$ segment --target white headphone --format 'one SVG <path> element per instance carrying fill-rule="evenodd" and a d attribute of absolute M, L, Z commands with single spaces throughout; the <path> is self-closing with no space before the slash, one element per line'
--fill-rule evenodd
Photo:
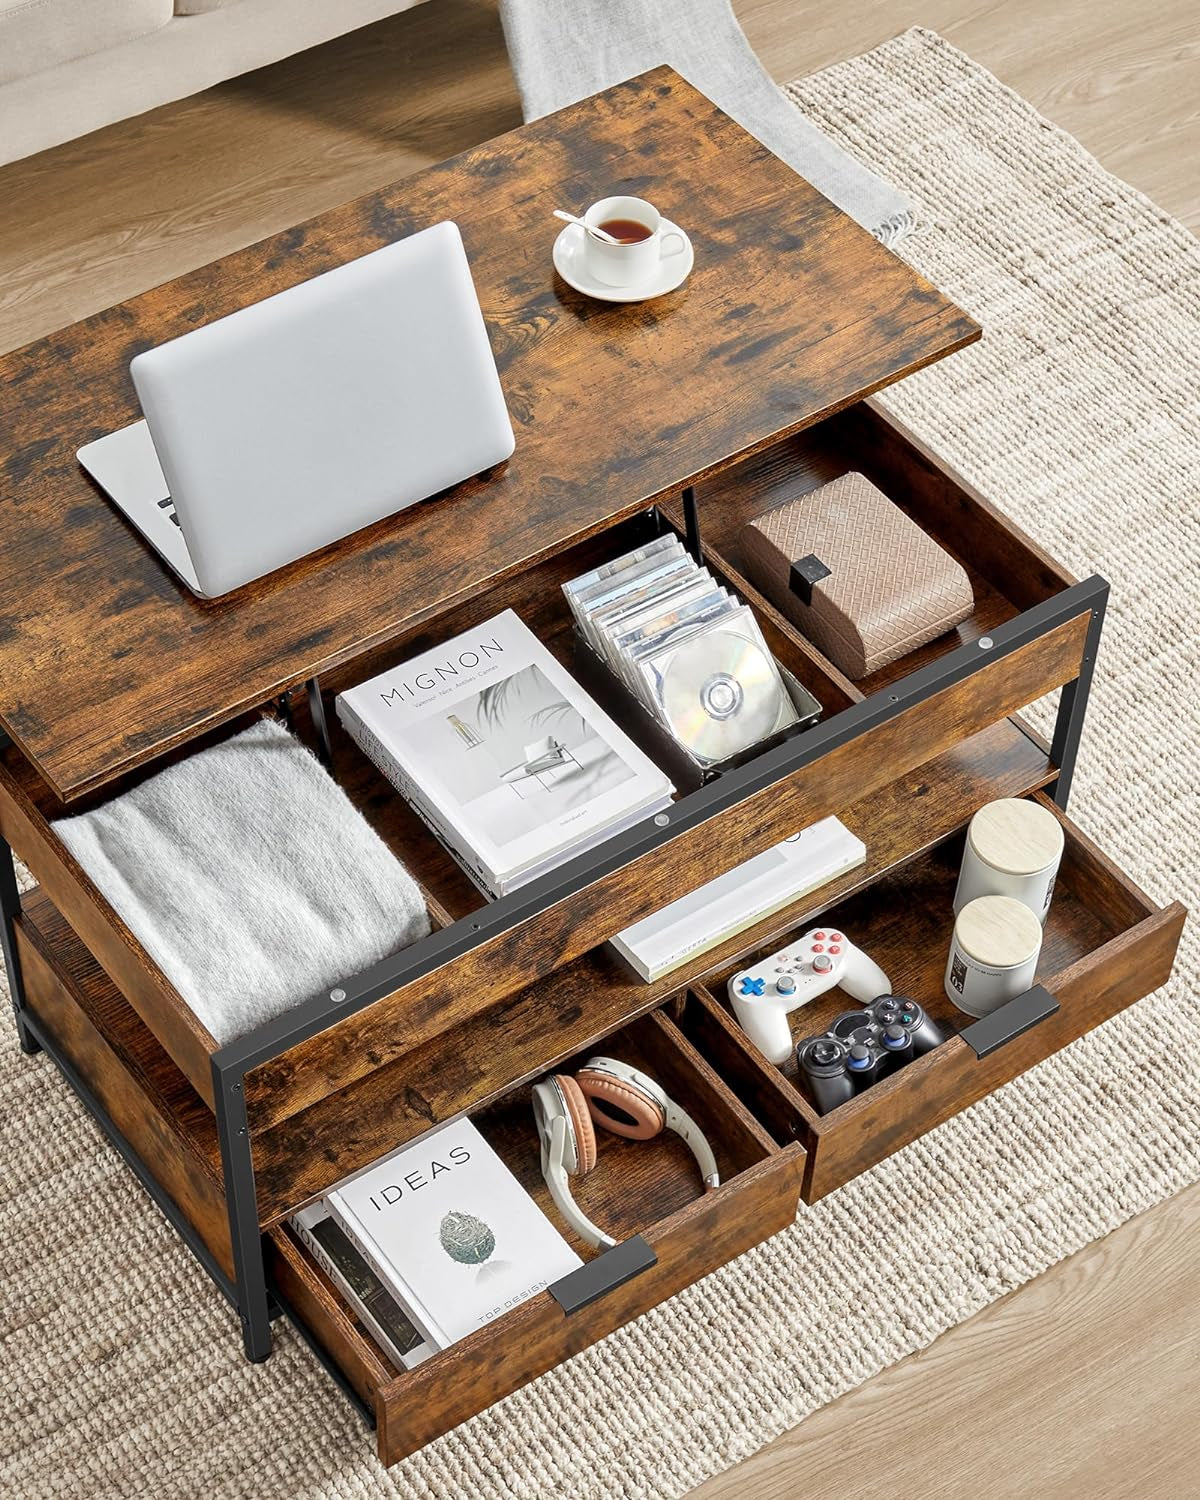
<path fill-rule="evenodd" d="M 541 1146 L 541 1169 L 553 1200 L 564 1220 L 588 1243 L 598 1248 L 610 1248 L 619 1243 L 591 1222 L 576 1205 L 570 1192 L 569 1177 L 583 1177 L 596 1166 L 597 1149 L 594 1125 L 628 1139 L 647 1140 L 668 1129 L 684 1140 L 698 1163 L 706 1192 L 720 1185 L 715 1155 L 697 1123 L 652 1079 L 629 1064 L 603 1057 L 592 1057 L 576 1075 L 555 1074 L 533 1085 L 533 1105 Z"/>

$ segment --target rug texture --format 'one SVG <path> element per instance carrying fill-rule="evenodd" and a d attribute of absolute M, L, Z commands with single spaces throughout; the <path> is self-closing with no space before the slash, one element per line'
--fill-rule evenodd
<path fill-rule="evenodd" d="M 675 1497 L 1148 1205 L 1200 1178 L 1200 1068 L 1194 1048 L 1180 1048 L 1176 1070 L 1162 1068 L 1158 1037 L 1194 1028 L 1198 944 L 1191 924 L 1172 984 L 799 1217 L 786 1232 L 388 1473 L 373 1461 L 370 1438 L 291 1332 L 282 1330 L 271 1362 L 245 1365 L 230 1314 L 44 1059 L 19 1059 L 7 1025 L 0 1078 L 0 1252 L 5 1420 L 0 1429 L 0 1494 L 16 1497 L 253 1497 L 258 1500 L 472 1497 Z M 902 253 L 985 325 L 984 342 L 893 389 L 885 403 L 1081 576 L 1097 570 L 1111 578 L 1114 596 L 1074 792 L 1073 815 L 1157 899 L 1196 902 L 1198 859 L 1195 578 L 1200 574 L 1200 251 L 1188 233 L 967 58 L 931 33 L 915 31 L 790 88 L 791 97 L 818 124 L 918 202 L 922 227 Z M 882 1260 L 919 1269 L 912 1294 L 865 1321 L 831 1319 Z"/>

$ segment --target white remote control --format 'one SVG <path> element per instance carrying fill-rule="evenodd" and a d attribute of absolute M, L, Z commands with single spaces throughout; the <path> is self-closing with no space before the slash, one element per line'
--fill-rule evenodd
<path fill-rule="evenodd" d="M 728 981 L 728 993 L 737 1021 L 772 1064 L 782 1065 L 793 1050 L 788 1014 L 839 984 L 852 998 L 864 1003 L 891 992 L 891 984 L 885 972 L 835 928 L 825 927 L 811 930 L 795 943 L 750 968 L 737 973 Z"/>

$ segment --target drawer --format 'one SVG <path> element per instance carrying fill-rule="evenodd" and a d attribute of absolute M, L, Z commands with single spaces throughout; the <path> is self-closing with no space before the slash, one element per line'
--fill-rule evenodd
<path fill-rule="evenodd" d="M 721 1186 L 703 1195 L 692 1153 L 673 1134 L 635 1143 L 599 1132 L 598 1166 L 586 1178 L 573 1180 L 574 1197 L 587 1217 L 623 1242 L 640 1235 L 655 1262 L 570 1313 L 548 1290 L 408 1372 L 394 1370 L 288 1227 L 278 1226 L 269 1233 L 273 1274 L 281 1297 L 378 1416 L 379 1453 L 385 1463 L 395 1462 L 791 1223 L 798 1204 L 805 1151 L 796 1141 L 780 1147 L 661 1010 L 638 1019 L 566 1065 L 573 1072 L 595 1051 L 633 1064 L 652 1076 L 696 1119 L 713 1147 L 721 1174 Z M 479 1129 L 593 1271 L 621 1265 L 625 1247 L 599 1255 L 562 1224 L 543 1184 L 529 1088 L 525 1085 L 472 1116 Z"/>
<path fill-rule="evenodd" d="M 1046 928 L 1036 982 L 1058 1002 L 1058 1009 L 981 1057 L 972 1045 L 971 1020 L 945 998 L 943 976 L 953 924 L 952 903 L 963 842 L 961 835 L 943 843 L 861 893 L 822 912 L 821 921 L 843 931 L 886 970 L 896 991 L 914 998 L 950 1033 L 947 1041 L 826 1114 L 819 1114 L 799 1085 L 795 1055 L 779 1069 L 770 1064 L 736 1023 L 728 1003 L 726 983 L 734 971 L 799 937 L 799 931 L 722 968 L 678 1003 L 675 1016 L 681 1029 L 781 1141 L 799 1139 L 807 1147 L 804 1199 L 815 1201 L 1162 985 L 1169 977 L 1186 913 L 1178 903 L 1158 909 L 1041 793 L 1035 799 L 1060 817 L 1067 837 L 1063 860 Z M 794 1041 L 826 1030 L 838 1013 L 858 1004 L 838 988 L 794 1012 L 789 1019 Z"/>

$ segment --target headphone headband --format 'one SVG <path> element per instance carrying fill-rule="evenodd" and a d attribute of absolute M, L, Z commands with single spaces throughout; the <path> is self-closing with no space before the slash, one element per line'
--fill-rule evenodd
<path fill-rule="evenodd" d="M 627 1063 L 597 1055 L 587 1061 L 581 1074 L 598 1073 L 612 1078 L 650 1097 L 662 1111 L 664 1128 L 678 1135 L 690 1149 L 699 1169 L 706 1189 L 719 1187 L 719 1173 L 714 1153 L 698 1124 L 682 1107 L 676 1104 L 656 1080 Z M 598 1122 L 607 1125 L 607 1121 L 602 1119 Z"/>
<path fill-rule="evenodd" d="M 585 1241 L 599 1248 L 611 1248 L 618 1242 L 598 1228 L 576 1205 L 569 1188 L 570 1175 L 585 1175 L 594 1163 L 594 1140 L 590 1135 L 592 1121 L 613 1132 L 633 1139 L 649 1139 L 665 1128 L 680 1136 L 695 1157 L 706 1191 L 719 1186 L 719 1174 L 713 1149 L 692 1117 L 672 1100 L 655 1080 L 628 1064 L 604 1057 L 590 1058 L 576 1078 L 557 1074 L 536 1083 L 533 1089 L 534 1112 L 540 1140 L 542 1172 L 554 1202 L 563 1218 Z M 628 1125 L 609 1113 L 601 1104 L 619 1111 L 630 1120 Z M 588 1113 L 586 1118 L 575 1119 L 582 1106 Z M 581 1128 L 586 1138 L 580 1141 Z"/>

